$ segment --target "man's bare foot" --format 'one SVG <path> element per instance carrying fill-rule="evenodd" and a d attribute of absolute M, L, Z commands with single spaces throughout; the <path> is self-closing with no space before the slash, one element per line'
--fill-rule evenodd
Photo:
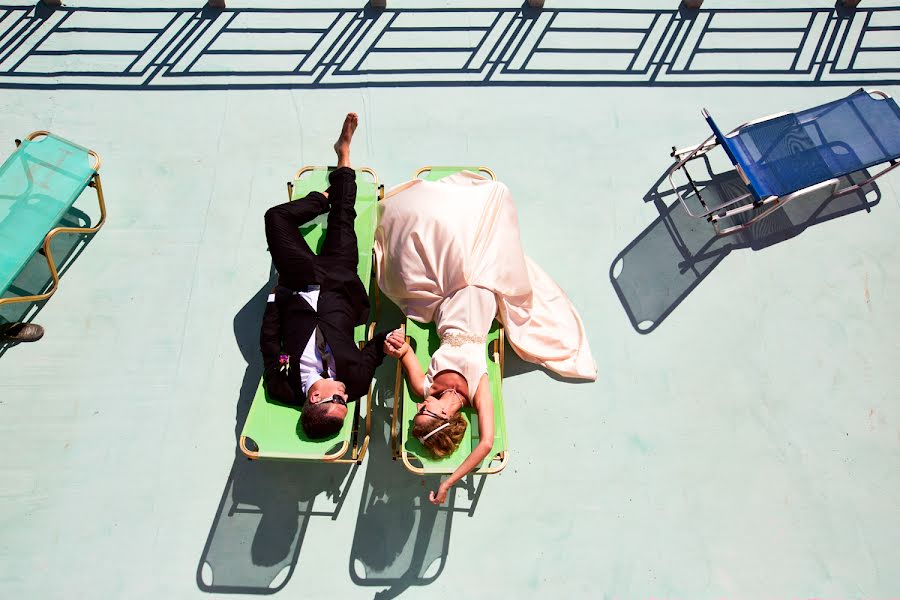
<path fill-rule="evenodd" d="M 358 125 L 358 114 L 352 113 L 348 113 L 343 123 L 342 129 L 338 139 L 333 146 L 338 158 L 338 166 L 349 166 L 349 162 L 350 144 L 354 133 Z"/>

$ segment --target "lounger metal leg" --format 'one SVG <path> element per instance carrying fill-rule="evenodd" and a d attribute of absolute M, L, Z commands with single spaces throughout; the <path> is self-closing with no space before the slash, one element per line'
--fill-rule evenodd
<path fill-rule="evenodd" d="M 485 475 L 498 473 L 506 467 L 509 461 L 509 451 L 506 450 L 499 453 L 494 457 L 493 461 L 500 460 L 499 464 L 476 472 L 476 473 Z"/>
<path fill-rule="evenodd" d="M 365 434 L 356 459 L 357 464 L 361 464 L 364 458 L 369 445 L 371 432 L 372 406 L 372 399 L 374 382 L 371 382 L 366 399 L 365 432 Z"/>
<path fill-rule="evenodd" d="M 501 324 L 498 337 L 494 343 L 493 360 L 499 364 L 501 380 L 504 374 L 505 358 L 505 329 Z M 505 450 L 500 452 L 492 459 L 491 464 L 498 460 L 501 461 L 495 466 L 490 466 L 487 468 L 479 470 L 475 473 L 487 475 L 501 472 L 507 466 L 509 459 L 509 452 Z"/>
<path fill-rule="evenodd" d="M 355 446 L 353 457 L 357 464 L 361 464 L 364 457 L 370 441 L 372 413 L 372 399 L 374 388 L 374 381 L 370 381 L 366 397 L 365 432 L 362 443 L 358 451 Z M 374 317 L 367 330 L 366 338 L 366 342 L 370 342 L 373 337 L 379 315 L 379 306 L 376 298 L 374 310 Z M 376 295 L 377 293 L 377 284 L 374 257 L 373 252 L 373 266 L 370 277 L 370 287 L 376 284 Z M 364 345 L 360 343 L 360 350 Z"/>
<path fill-rule="evenodd" d="M 762 204 L 752 204 L 743 206 L 713 217 L 713 224 L 718 235 L 724 235 L 745 230 L 774 212 L 783 208 L 792 201 L 798 198 L 807 196 L 826 189 L 831 188 L 827 198 L 833 198 L 840 179 L 830 179 L 782 197 L 771 196 L 765 199 Z M 724 229 L 720 229 L 718 222 L 720 219 L 729 217 L 771 204 L 771 206 L 745 223 Z"/>
<path fill-rule="evenodd" d="M 364 459 L 370 440 L 372 409 L 373 382 L 370 383 L 366 396 L 366 413 L 364 417 L 360 414 L 363 407 L 358 406 L 354 416 L 355 420 L 353 434 L 352 432 L 353 445 L 350 460 L 333 461 L 336 462 L 351 462 L 360 465 Z M 359 424 L 361 419 L 364 419 L 365 427 L 365 434 L 362 439 L 362 444 L 359 443 L 360 429 Z"/>
<path fill-rule="evenodd" d="M 399 427 L 399 423 L 398 419 L 403 415 L 400 409 L 403 399 L 403 374 L 402 363 L 398 359 L 396 370 L 395 384 L 393 405 L 391 427 L 391 439 L 392 459 L 395 460 L 400 456 L 400 451 L 398 439 Z M 401 329 L 405 334 L 405 324 L 401 325 Z M 406 336 L 406 341 L 408 344 L 410 340 Z"/>
<path fill-rule="evenodd" d="M 680 160 L 682 156 L 697 151 L 697 154 L 693 157 L 698 158 L 707 153 L 718 145 L 718 142 L 714 140 L 712 136 L 703 143 L 697 145 L 679 149 L 673 146 L 670 155 L 677 160 Z"/>
<path fill-rule="evenodd" d="M 343 458 L 350 449 L 350 441 L 345 441 L 338 450 L 331 454 L 322 457 L 322 461 L 332 463 L 355 463 L 356 461 L 351 458 Z"/>
<path fill-rule="evenodd" d="M 777 210 L 782 208 L 794 199 L 811 194 L 831 186 L 833 191 L 828 195 L 829 199 L 846 195 L 857 191 L 900 165 L 900 161 L 893 161 L 890 165 L 878 173 L 859 183 L 851 185 L 841 190 L 836 190 L 840 179 L 833 179 L 811 186 L 782 198 L 773 197 L 766 199 L 765 204 L 775 201 L 775 205 L 747 222 L 742 224 L 719 230 L 718 220 L 755 208 L 754 204 L 724 213 L 712 219 L 718 235 L 725 235 L 744 230 Z"/>
<path fill-rule="evenodd" d="M 47 262 L 53 280 L 49 290 L 42 294 L 9 298 L 0 298 L 0 305 L 24 302 L 38 302 L 48 299 L 56 292 L 59 282 L 59 276 L 55 260 L 52 255 L 51 244 L 54 237 L 61 233 L 70 233 L 91 234 L 95 233 L 102 227 L 106 220 L 106 207 L 99 173 L 95 173 L 89 185 L 96 190 L 101 216 L 96 226 L 86 228 L 78 227 L 57 227 L 51 230 L 45 237 L 41 251 Z"/>
<path fill-rule="evenodd" d="M 427 473 L 425 469 L 421 467 L 416 466 L 411 463 L 406 452 L 401 449 L 400 454 L 401 461 L 406 469 L 410 472 L 416 475 L 426 475 Z"/>
<path fill-rule="evenodd" d="M 757 208 L 761 205 L 750 204 L 725 214 L 713 219 L 712 222 L 717 235 L 727 235 L 747 229 L 759 221 L 777 210 L 783 208 L 786 203 L 781 201 L 776 197 L 772 197 L 771 202 L 776 203 L 766 210 L 745 223 L 722 229 L 720 228 L 719 223 L 720 218 L 725 218 L 746 212 L 752 209 Z"/>
<path fill-rule="evenodd" d="M 239 439 L 239 447 L 242 452 L 247 458 L 251 460 L 255 460 L 259 458 L 259 452 L 250 450 L 247 445 L 247 437 L 242 435 Z"/>
<path fill-rule="evenodd" d="M 687 163 L 700 157 L 719 144 L 713 140 L 716 136 L 712 135 L 699 145 L 679 150 L 673 147 L 672 156 L 677 158 L 686 154 L 686 158 L 680 158 L 676 164 L 671 168 L 667 176 L 673 191 L 688 214 L 693 217 L 712 220 L 711 216 L 751 197 L 749 193 L 732 199 L 712 208 L 708 207 L 702 198 L 686 167 Z M 674 174 L 680 170 L 684 170 L 701 204 L 706 210 L 701 213 L 695 213 L 691 210 L 674 181 Z"/>
<path fill-rule="evenodd" d="M 898 166 L 900 166 L 900 161 L 895 161 L 890 162 L 890 165 L 878 173 L 859 183 L 850 186 L 834 193 L 833 196 L 836 197 L 842 196 L 856 191 L 862 187 L 875 181 L 876 179 L 889 172 Z"/>
<path fill-rule="evenodd" d="M 504 374 L 505 362 L 505 328 L 501 325 L 499 330 L 498 347 L 499 345 L 498 351 L 499 350 L 497 359 L 499 360 L 500 372 L 502 378 Z"/>
<path fill-rule="evenodd" d="M 372 416 L 372 400 L 374 389 L 374 381 L 371 381 L 366 395 L 366 412 L 364 417 L 357 412 L 357 416 L 364 419 L 365 427 L 365 433 L 362 439 L 362 443 L 358 448 L 354 445 L 354 451 L 352 457 L 357 464 L 361 464 L 365 456 L 370 441 Z M 370 273 L 370 288 L 375 285 L 375 303 L 372 322 L 370 323 L 366 333 L 366 341 L 370 342 L 374 336 L 374 333 L 380 313 L 380 307 L 378 299 L 377 274 L 377 266 L 374 259 L 374 250 L 372 256 L 372 267 Z M 375 184 L 378 188 L 379 195 L 383 198 L 383 186 L 378 186 L 378 179 L 377 175 L 373 170 L 366 168 L 359 169 L 369 174 L 373 179 Z M 360 431 L 357 431 L 357 437 Z M 362 342 L 360 346 L 362 349 Z"/>

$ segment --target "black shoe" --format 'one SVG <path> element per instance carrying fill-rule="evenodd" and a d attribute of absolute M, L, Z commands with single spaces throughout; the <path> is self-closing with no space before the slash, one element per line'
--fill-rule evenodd
<path fill-rule="evenodd" d="M 0 325 L 0 342 L 10 343 L 29 342 L 33 342 L 42 338 L 44 334 L 44 330 L 42 326 L 31 323 L 9 323 Z"/>

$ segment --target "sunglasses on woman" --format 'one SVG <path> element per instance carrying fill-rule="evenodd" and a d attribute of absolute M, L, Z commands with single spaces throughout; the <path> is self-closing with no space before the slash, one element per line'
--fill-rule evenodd
<path fill-rule="evenodd" d="M 448 421 L 447 417 L 435 413 L 427 409 L 424 403 L 423 403 L 416 413 L 418 415 L 427 415 L 439 420 Z M 448 388 L 438 393 L 435 397 L 440 398 L 447 393 L 450 392 L 454 393 L 457 397 L 461 397 L 460 393 L 456 389 L 452 388 Z"/>
<path fill-rule="evenodd" d="M 437 414 L 427 409 L 424 404 L 419 409 L 416 414 L 419 415 L 427 415 L 439 420 L 444 421 L 448 420 L 444 416 Z"/>

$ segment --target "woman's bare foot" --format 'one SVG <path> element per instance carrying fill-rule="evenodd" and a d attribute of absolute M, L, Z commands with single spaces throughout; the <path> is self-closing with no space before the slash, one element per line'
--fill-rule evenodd
<path fill-rule="evenodd" d="M 358 115 L 352 112 L 347 114 L 343 123 L 342 129 L 338 139 L 333 146 L 338 158 L 338 167 L 350 166 L 350 144 L 354 133 L 358 125 Z"/>

